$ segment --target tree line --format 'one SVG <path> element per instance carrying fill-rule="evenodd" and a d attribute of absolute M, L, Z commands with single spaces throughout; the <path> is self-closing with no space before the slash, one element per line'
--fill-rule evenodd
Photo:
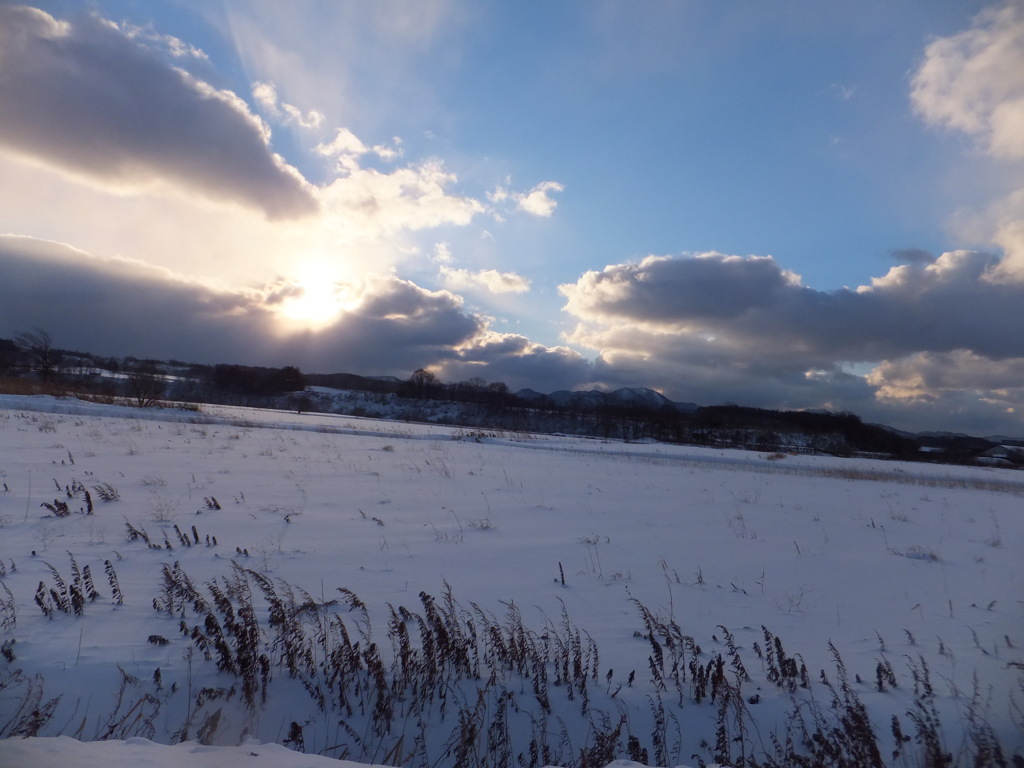
<path fill-rule="evenodd" d="M 488 382 L 478 377 L 447 384 L 426 368 L 418 368 L 407 378 L 362 376 L 348 373 L 304 374 L 297 366 L 266 367 L 225 364 L 210 365 L 129 357 L 109 358 L 57 348 L 48 332 L 37 329 L 16 334 L 13 339 L 0 339 L 0 378 L 13 377 L 33 383 L 33 390 L 6 389 L 57 394 L 64 389 L 89 396 L 141 406 L 155 405 L 165 399 L 316 411 L 318 399 L 308 386 L 374 393 L 383 402 L 396 397 L 395 413 L 405 418 L 431 418 L 431 403 L 448 402 L 461 404 L 443 418 L 463 426 L 521 431 L 554 432 L 630 441 L 648 440 L 701 445 L 739 447 L 768 452 L 809 452 L 839 455 L 867 454 L 969 463 L 998 445 L 987 439 L 962 436 L 911 436 L 877 425 L 866 424 L 853 413 L 767 410 L 730 404 L 690 408 L 615 399 L 612 395 L 573 398 L 559 404 L 546 396 L 519 397 L 503 382 Z M 1024 457 L 1012 452 L 1005 461 L 1024 464 Z M 922 448 L 934 451 L 923 456 Z"/>

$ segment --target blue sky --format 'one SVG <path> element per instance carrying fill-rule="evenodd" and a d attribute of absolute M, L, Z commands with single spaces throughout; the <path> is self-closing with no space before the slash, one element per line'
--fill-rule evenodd
<path fill-rule="evenodd" d="M 0 337 L 40 326 L 61 346 L 98 352 L 404 376 L 424 366 L 451 382 L 475 377 L 541 390 L 648 385 L 680 401 L 844 410 L 906 428 L 1024 433 L 1024 343 L 1016 332 L 1024 316 L 1024 2 L 648 2 L 482 3 L 442 0 L 419 2 L 99 1 L 0 5 L 0 301 Z"/>

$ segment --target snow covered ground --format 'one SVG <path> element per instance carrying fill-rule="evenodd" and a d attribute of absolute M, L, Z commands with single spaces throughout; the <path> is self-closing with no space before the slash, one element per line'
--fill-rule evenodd
<path fill-rule="evenodd" d="M 792 712 L 828 712 L 844 666 L 850 692 L 869 712 L 883 757 L 897 748 L 889 723 L 895 714 L 910 738 L 926 704 L 941 721 L 945 749 L 962 760 L 971 748 L 970 728 L 996 736 L 1007 754 L 1023 753 L 1024 575 L 1024 475 L 1005 470 L 754 453 L 459 429 L 326 415 L 204 406 L 202 412 L 123 408 L 42 397 L 0 396 L 0 709 L 0 735 L 74 736 L 90 745 L 64 738 L 0 740 L 0 766 L 144 764 L 201 766 L 266 765 L 320 767 L 313 755 L 386 763 L 456 765 L 460 734 L 478 728 L 477 752 L 530 764 L 532 747 L 555 763 L 575 760 L 621 722 L 614 757 L 644 756 L 647 765 L 697 764 L 723 754 L 716 729 L 725 717 L 733 751 L 770 755 Z M 335 617 L 350 632 L 367 673 L 342 695 L 327 671 L 335 636 L 316 632 Z M 423 634 L 437 640 L 475 639 L 475 675 L 459 671 L 454 655 L 435 664 L 445 682 L 430 695 Z M 290 662 L 259 578 L 296 610 L 310 662 Z M 230 630 L 246 597 L 220 607 L 208 585 L 249 593 L 259 630 L 250 659 Z M 548 659 L 543 669 L 487 663 L 503 653 L 514 659 L 516 632 Z M 420 682 L 401 679 L 401 624 L 411 639 Z M 238 670 L 218 669 L 217 632 L 227 638 Z M 180 596 L 188 583 L 207 600 L 208 613 Z M 704 671 L 729 685 L 700 689 Z M 100 597 L 88 600 L 85 566 Z M 924 668 L 935 696 L 922 696 Z M 394 708 L 386 728 L 379 703 Z M 84 597 L 74 611 L 73 583 Z M 288 742 L 308 757 L 272 744 Z M 374 688 L 384 679 L 392 698 Z"/>
<path fill-rule="evenodd" d="M 280 745 L 251 743 L 234 747 L 206 746 L 191 742 L 163 745 L 138 737 L 122 740 L 81 742 L 65 736 L 22 739 L 14 738 L 0 741 L 0 763 L 7 768 L 108 768 L 119 766 L 162 768 L 366 768 L 362 765 L 325 757 L 298 753 Z"/>

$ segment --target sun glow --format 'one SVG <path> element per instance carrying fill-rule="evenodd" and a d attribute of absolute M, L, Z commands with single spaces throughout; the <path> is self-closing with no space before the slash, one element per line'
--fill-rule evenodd
<path fill-rule="evenodd" d="M 290 326 L 313 330 L 320 330 L 332 324 L 347 310 L 351 309 L 357 302 L 353 294 L 351 287 L 330 277 L 326 271 L 307 270 L 301 277 L 293 281 L 291 294 L 280 303 L 278 313 Z"/>

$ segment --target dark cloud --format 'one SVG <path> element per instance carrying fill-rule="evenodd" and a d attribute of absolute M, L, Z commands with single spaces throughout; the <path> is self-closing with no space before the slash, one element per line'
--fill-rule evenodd
<path fill-rule="evenodd" d="M 270 151 L 268 130 L 232 92 L 219 91 L 164 61 L 159 55 L 112 24 L 93 16 L 80 16 L 72 22 L 57 20 L 38 9 L 0 4 L 0 148 L 76 174 L 118 185 L 143 185 L 160 179 L 216 199 L 228 200 L 261 210 L 270 218 L 288 218 L 312 213 L 318 207 L 310 189 L 299 173 Z"/>
<path fill-rule="evenodd" d="M 334 324 L 317 332 L 286 332 L 275 309 L 302 291 L 285 283 L 258 291 L 226 291 L 179 279 L 164 270 L 131 261 L 99 259 L 65 245 L 24 237 L 0 235 L 0 337 L 11 337 L 18 331 L 38 327 L 49 331 L 58 347 L 108 355 L 129 355 L 207 363 L 235 363 L 272 366 L 297 365 L 308 371 L 407 376 L 421 366 L 450 367 L 453 381 L 479 374 L 489 380 L 513 380 L 526 386 L 534 375 L 562 386 L 575 383 L 587 369 L 579 355 L 565 349 L 549 350 L 519 337 L 503 337 L 487 330 L 485 320 L 466 311 L 459 297 L 446 291 L 430 291 L 392 276 L 369 280 L 350 309 L 342 313 Z M 469 365 L 474 371 L 463 376 L 457 374 Z"/>
<path fill-rule="evenodd" d="M 300 298 L 304 292 L 301 286 L 293 282 L 281 279 L 275 283 L 264 288 L 264 302 L 269 306 L 279 306 L 290 299 Z"/>
<path fill-rule="evenodd" d="M 412 283 L 392 277 L 372 281 L 365 287 L 361 302 L 349 312 L 345 313 L 336 325 L 319 333 L 307 335 L 310 365 L 317 361 L 337 361 L 334 368 L 354 372 L 385 372 L 401 376 L 451 357 L 456 346 L 466 343 L 485 328 L 482 319 L 465 312 L 458 297 L 445 291 L 433 292 L 421 288 Z M 324 366 L 322 362 L 315 367 L 321 371 Z"/>
<path fill-rule="evenodd" d="M 672 324 L 684 323 L 690 320 L 737 316 L 756 308 L 776 303 L 778 296 L 793 286 L 771 257 L 746 258 L 711 254 L 698 258 L 679 260 L 649 258 L 638 264 L 628 264 L 606 267 L 602 272 L 587 272 L 577 285 L 565 289 L 571 303 L 577 301 L 579 310 L 643 321 Z"/>
<path fill-rule="evenodd" d="M 651 334 L 716 339 L 713 349 L 756 356 L 779 355 L 808 364 L 816 361 L 874 362 L 923 350 L 944 351 L 966 348 L 994 357 L 1024 356 L 1024 337 L 1015 330 L 1024 319 L 1024 284 L 990 279 L 999 261 L 996 256 L 960 251 L 944 254 L 929 266 L 899 266 L 864 288 L 821 292 L 803 286 L 770 259 L 729 257 L 718 254 L 676 259 L 651 257 L 638 264 L 618 265 L 584 275 L 578 283 L 561 287 L 568 300 L 566 309 L 586 322 L 614 324 L 619 321 L 645 327 Z"/>
<path fill-rule="evenodd" d="M 528 388 L 543 392 L 577 388 L 590 388 L 592 364 L 575 351 L 566 347 L 546 347 L 517 334 L 490 333 L 479 335 L 457 350 L 457 354 L 436 367 L 440 376 L 446 381 L 462 381 L 477 377 L 494 382 L 503 382 L 513 391 Z"/>
<path fill-rule="evenodd" d="M 970 431 L 976 434 L 1020 434 L 1024 400 L 1024 358 L 993 360 L 967 350 L 959 350 L 951 353 L 922 352 L 896 360 L 883 362 L 870 373 L 868 380 L 877 390 L 880 406 L 896 410 L 912 406 L 920 423 L 933 425 L 941 422 L 943 415 L 956 414 L 969 421 Z"/>
<path fill-rule="evenodd" d="M 9 336 L 21 329 L 37 327 L 49 330 L 57 346 L 108 355 L 133 355 L 141 357 L 166 357 L 201 362 L 239 362 L 254 354 L 254 363 L 270 363 L 274 356 L 273 344 L 261 351 L 258 339 L 270 337 L 272 315 L 247 294 L 211 290 L 199 284 L 173 279 L 166 271 L 128 261 L 95 259 L 66 246 L 22 237 L 0 236 L 0 335 Z"/>
<path fill-rule="evenodd" d="M 950 360 L 966 351 L 989 364 L 971 387 L 976 403 L 1002 402 L 1004 415 L 1019 412 L 1024 402 L 999 395 L 1007 377 L 996 372 L 1015 369 L 1024 356 L 1024 337 L 1018 331 L 1024 321 L 1024 283 L 997 280 L 1000 259 L 988 254 L 960 251 L 947 253 L 927 263 L 897 266 L 865 288 L 820 292 L 804 286 L 769 258 L 741 258 L 714 254 L 684 258 L 650 257 L 638 264 L 624 264 L 585 274 L 577 283 L 561 287 L 567 299 L 566 310 L 581 319 L 570 340 L 600 351 L 593 377 L 611 387 L 645 382 L 676 398 L 708 403 L 731 401 L 768 407 L 825 407 L 891 416 L 898 402 L 910 407 L 924 400 L 904 386 L 888 386 L 897 368 L 881 366 L 868 378 L 850 373 L 852 365 L 900 364 L 901 381 L 933 359 Z M 949 397 L 954 388 L 924 387 L 935 397 Z M 961 409 L 945 416 L 967 423 L 971 412 Z"/>

